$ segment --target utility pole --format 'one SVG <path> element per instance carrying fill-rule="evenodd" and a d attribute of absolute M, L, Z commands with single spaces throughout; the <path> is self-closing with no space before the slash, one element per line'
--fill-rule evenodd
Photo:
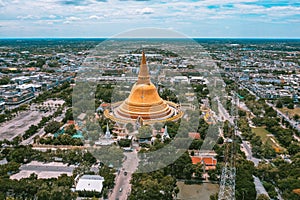
<path fill-rule="evenodd" d="M 234 118 L 234 132 L 232 133 L 230 138 L 226 138 L 225 141 L 225 164 L 222 170 L 222 173 L 220 183 L 220 187 L 218 196 L 218 200 L 235 200 L 235 186 L 236 170 L 235 165 L 236 155 L 235 138 L 238 133 L 237 118 L 238 120 L 238 96 L 236 92 L 234 92 L 232 98 L 233 96 L 233 99 L 231 109 L 231 114 Z"/>

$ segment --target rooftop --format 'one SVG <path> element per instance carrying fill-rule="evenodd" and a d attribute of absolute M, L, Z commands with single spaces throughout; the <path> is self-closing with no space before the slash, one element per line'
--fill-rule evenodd
<path fill-rule="evenodd" d="M 76 186 L 76 191 L 92 191 L 101 192 L 103 187 L 104 178 L 98 175 L 83 175 L 79 180 Z"/>

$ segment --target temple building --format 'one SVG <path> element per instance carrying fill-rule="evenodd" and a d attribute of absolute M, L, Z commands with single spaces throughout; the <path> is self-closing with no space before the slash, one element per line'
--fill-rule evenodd
<path fill-rule="evenodd" d="M 141 63 L 137 82 L 134 84 L 128 97 L 125 101 L 115 103 L 111 105 L 111 110 L 105 110 L 104 115 L 111 120 L 121 124 L 133 123 L 138 125 L 153 124 L 157 122 L 174 121 L 178 120 L 183 116 L 183 112 L 180 108 L 180 106 L 172 102 L 164 100 L 160 97 L 154 84 L 151 82 L 148 67 L 146 63 L 146 57 L 143 51 L 142 56 Z"/>

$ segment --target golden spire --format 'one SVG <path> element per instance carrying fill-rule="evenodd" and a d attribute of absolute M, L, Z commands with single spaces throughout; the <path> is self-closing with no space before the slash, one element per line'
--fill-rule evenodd
<path fill-rule="evenodd" d="M 140 66 L 140 70 L 139 71 L 137 84 L 150 84 L 150 77 L 148 69 L 146 62 L 146 57 L 144 51 L 142 53 L 142 57 Z"/>
<path fill-rule="evenodd" d="M 142 51 L 142 56 L 141 65 L 146 65 L 146 57 L 144 51 Z"/>

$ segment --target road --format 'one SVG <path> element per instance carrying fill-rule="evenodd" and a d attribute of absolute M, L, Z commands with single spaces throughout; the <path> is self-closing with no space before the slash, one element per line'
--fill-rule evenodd
<path fill-rule="evenodd" d="M 262 194 L 264 194 L 268 196 L 269 197 L 268 193 L 267 192 L 262 184 L 262 183 L 258 177 L 253 176 L 254 180 L 255 187 L 257 192 L 257 195 Z"/>
<path fill-rule="evenodd" d="M 246 154 L 247 160 L 249 160 L 253 162 L 255 166 L 259 166 L 258 165 L 261 160 L 262 159 L 254 158 L 252 155 L 252 150 L 249 142 L 247 141 L 242 140 L 241 149 Z M 234 122 L 233 119 L 229 114 L 227 111 L 219 101 L 218 100 L 219 106 L 219 114 L 223 116 L 225 120 L 228 120 L 233 126 Z M 261 181 L 256 177 L 254 177 L 254 182 L 257 194 L 264 194 L 268 195 Z M 239 131 L 236 132 L 237 136 L 239 136 L 241 139 L 241 132 Z"/>
<path fill-rule="evenodd" d="M 220 117 L 224 119 L 224 120 L 228 120 L 232 126 L 234 123 L 233 119 L 228 112 L 224 107 L 220 101 L 221 100 L 217 99 L 218 105 L 218 107 L 219 115 L 221 115 Z"/>
<path fill-rule="evenodd" d="M 261 159 L 254 158 L 252 155 L 252 150 L 250 145 L 249 142 L 245 141 L 242 141 L 241 148 L 242 151 L 245 152 L 246 155 L 248 160 L 250 160 L 257 166 Z M 219 114 L 223 116 L 224 119 L 229 121 L 232 126 L 234 123 L 234 122 L 233 118 L 223 106 L 220 102 L 221 101 L 217 100 L 218 102 Z M 237 131 L 237 137 L 238 135 L 241 139 L 241 132 L 239 131 Z"/>
<path fill-rule="evenodd" d="M 138 161 L 137 151 L 135 150 L 132 152 L 128 152 L 124 153 L 127 159 L 123 162 L 123 168 L 121 169 L 119 174 L 117 175 L 115 183 L 115 186 L 112 192 L 109 196 L 109 199 L 112 200 L 126 200 L 129 194 L 130 194 L 131 188 L 130 180 L 132 175 L 136 169 L 137 169 L 139 160 Z M 127 175 L 124 174 L 124 172 L 127 172 Z"/>
<path fill-rule="evenodd" d="M 291 126 L 297 130 L 299 132 L 300 132 L 300 128 L 298 124 L 293 120 L 291 119 L 280 111 L 272 104 L 267 101 L 266 100 L 266 104 L 273 108 L 277 113 L 278 116 L 282 117 L 287 121 L 289 122 Z"/>

